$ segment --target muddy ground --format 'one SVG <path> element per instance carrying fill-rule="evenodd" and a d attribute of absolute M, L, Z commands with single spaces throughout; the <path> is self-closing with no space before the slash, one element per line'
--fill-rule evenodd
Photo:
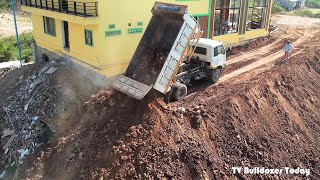
<path fill-rule="evenodd" d="M 207 82 L 196 82 L 189 90 L 189 94 L 184 101 L 166 104 L 159 98 L 153 99 L 153 94 L 141 101 L 131 99 L 120 93 L 105 90 L 89 97 L 88 93 L 95 92 L 90 88 L 85 95 L 79 93 L 83 87 L 76 86 L 68 91 L 81 100 L 67 106 L 79 109 L 69 118 L 73 123 L 63 126 L 53 126 L 57 132 L 52 139 L 26 158 L 24 163 L 20 165 L 16 175 L 17 179 L 211 179 L 320 179 L 320 81 L 320 21 L 302 24 L 295 21 L 294 17 L 280 16 L 275 18 L 280 30 L 256 44 L 244 47 L 228 57 L 228 65 L 217 85 L 212 85 Z M 311 172 L 310 176 L 281 174 L 275 175 L 257 175 L 233 174 L 232 168 L 238 166 L 274 168 L 310 168 Z M 1 87 L 1 103 L 6 106 L 5 98 L 20 90 L 3 79 L 10 79 L 11 84 L 18 78 L 32 75 L 33 67 L 29 66 L 6 74 L 0 79 Z M 282 46 L 288 38 L 293 42 L 294 50 L 290 59 L 282 63 L 283 55 Z M 58 71 L 50 76 L 54 79 L 59 76 L 62 81 L 52 81 L 52 86 L 73 84 L 71 79 L 64 84 L 63 77 L 67 78 L 72 76 L 63 76 L 62 72 L 71 73 L 62 67 Z M 53 122 L 65 122 L 58 110 Z M 85 79 L 77 79 L 78 84 L 88 83 Z M 314 19 L 304 18 L 304 22 L 314 21 Z M 5 156 L 4 150 L 0 149 L 1 157 Z M 1 132 L 5 125 L 1 124 Z M 1 119 L 7 114 L 2 113 Z M 56 107 L 60 107 L 59 100 Z M 38 72 L 42 67 L 37 67 Z"/>

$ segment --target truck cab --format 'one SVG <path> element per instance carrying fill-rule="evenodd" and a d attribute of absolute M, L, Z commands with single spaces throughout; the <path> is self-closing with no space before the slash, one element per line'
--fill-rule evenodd
<path fill-rule="evenodd" d="M 202 61 L 207 63 L 207 69 L 215 70 L 216 69 L 221 69 L 225 67 L 226 65 L 226 52 L 222 42 L 220 41 L 213 40 L 209 39 L 201 38 L 198 43 L 196 48 L 193 54 L 192 58 L 195 59 Z"/>

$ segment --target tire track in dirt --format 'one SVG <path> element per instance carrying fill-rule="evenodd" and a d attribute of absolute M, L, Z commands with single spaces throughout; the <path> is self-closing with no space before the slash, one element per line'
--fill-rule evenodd
<path fill-rule="evenodd" d="M 225 75 L 222 77 L 221 78 L 219 82 L 220 83 L 224 82 L 234 77 L 239 76 L 239 75 L 257 68 L 261 66 L 272 62 L 276 60 L 277 60 L 283 56 L 283 52 L 281 51 L 279 51 L 274 54 L 268 56 L 255 62 L 241 68 L 230 73 Z M 300 50 L 292 55 L 293 56 L 295 56 L 301 53 L 303 51 L 301 50 Z"/>
<path fill-rule="evenodd" d="M 266 65 L 272 62 L 277 60 L 283 56 L 283 51 L 282 49 L 270 55 L 252 63 L 245 66 L 237 70 L 231 72 L 221 77 L 219 82 L 218 84 L 226 81 L 239 75 L 250 71 L 254 69 L 256 69 L 264 65 Z M 292 43 L 294 48 L 295 47 L 299 47 L 299 45 L 315 36 L 315 34 L 319 32 L 318 30 L 310 30 L 308 29 L 304 34 Z M 277 43 L 284 39 L 288 37 L 288 36 L 283 37 L 285 38 L 281 38 L 273 43 L 267 46 L 260 48 L 256 53 L 252 53 L 249 55 L 250 57 L 259 56 L 258 52 L 265 50 L 265 53 L 267 53 L 266 49 L 270 51 L 267 51 L 269 52 L 273 49 L 272 47 L 277 41 Z M 231 60 L 231 64 L 235 63 L 248 58 L 247 56 L 243 55 L 244 56 L 239 56 Z M 290 56 L 295 56 L 301 53 L 303 51 L 301 50 L 298 51 Z M 245 57 L 247 58 L 241 59 L 239 58 L 246 56 Z M 295 49 L 299 49 L 301 48 L 297 48 Z M 227 64 L 230 65 L 230 63 Z"/>
<path fill-rule="evenodd" d="M 265 46 L 258 48 L 259 49 L 254 49 L 250 51 L 241 53 L 241 54 L 228 60 L 228 65 L 229 65 L 248 59 L 258 56 L 262 56 L 267 53 L 277 48 L 278 43 L 286 39 L 294 38 L 292 37 L 298 38 L 302 37 L 305 33 L 300 29 L 292 28 L 294 29 L 287 30 L 285 36 L 277 38 L 277 40 Z M 289 30 L 289 34 L 287 33 Z"/>

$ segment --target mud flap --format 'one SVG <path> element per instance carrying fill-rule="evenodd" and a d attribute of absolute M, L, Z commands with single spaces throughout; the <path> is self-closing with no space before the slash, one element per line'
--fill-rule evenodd
<path fill-rule="evenodd" d="M 112 87 L 134 98 L 140 100 L 151 90 L 152 86 L 149 86 L 134 80 L 124 76 L 120 76 L 113 84 Z"/>

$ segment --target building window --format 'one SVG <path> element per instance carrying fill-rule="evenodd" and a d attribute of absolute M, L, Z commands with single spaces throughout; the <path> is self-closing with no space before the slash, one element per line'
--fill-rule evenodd
<path fill-rule="evenodd" d="M 220 35 L 236 33 L 238 32 L 239 20 L 240 8 L 241 4 L 241 0 L 216 0 L 215 16 L 214 23 L 214 34 L 215 36 Z"/>
<path fill-rule="evenodd" d="M 91 30 L 85 30 L 85 44 L 88 45 L 93 46 L 93 35 Z"/>
<path fill-rule="evenodd" d="M 248 11 L 247 18 L 246 30 L 248 31 L 256 29 L 261 29 L 265 28 L 268 9 L 268 0 L 250 0 L 249 3 L 249 7 Z"/>
<path fill-rule="evenodd" d="M 56 36 L 55 21 L 55 19 L 48 17 L 43 17 L 44 27 L 44 32 L 47 34 L 54 36 Z"/>

